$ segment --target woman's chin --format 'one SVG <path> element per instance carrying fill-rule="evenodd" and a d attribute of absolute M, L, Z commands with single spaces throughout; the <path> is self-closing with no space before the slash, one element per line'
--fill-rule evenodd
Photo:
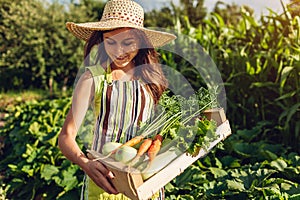
<path fill-rule="evenodd" d="M 114 62 L 114 66 L 118 68 L 124 68 L 128 66 L 130 62 L 126 61 L 119 61 L 115 60 Z"/>

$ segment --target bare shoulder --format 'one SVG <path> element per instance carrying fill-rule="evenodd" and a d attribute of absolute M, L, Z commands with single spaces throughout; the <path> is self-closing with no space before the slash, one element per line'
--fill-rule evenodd
<path fill-rule="evenodd" d="M 86 90 L 88 88 L 93 88 L 94 80 L 93 82 L 93 77 L 92 73 L 88 70 L 86 70 L 80 77 L 76 85 L 76 88 Z"/>
<path fill-rule="evenodd" d="M 90 70 L 86 70 L 81 76 L 80 78 L 84 80 L 92 79 L 93 77 L 92 76 L 92 72 L 91 74 Z"/>
<path fill-rule="evenodd" d="M 89 70 L 86 70 L 80 77 L 74 91 L 74 99 L 77 100 L 81 99 L 82 100 L 86 98 L 75 98 L 76 97 L 90 97 L 85 99 L 87 99 L 91 100 L 93 96 L 94 90 L 94 82 L 92 74 Z"/>

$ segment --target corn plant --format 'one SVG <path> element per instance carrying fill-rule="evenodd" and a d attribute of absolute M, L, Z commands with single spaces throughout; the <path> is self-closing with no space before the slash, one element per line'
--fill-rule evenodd
<path fill-rule="evenodd" d="M 228 103 L 228 117 L 239 127 L 245 127 L 250 128 L 260 121 L 270 121 L 274 124 L 273 137 L 278 141 L 283 141 L 288 144 L 298 145 L 300 139 L 299 135 L 300 131 L 300 113 L 299 78 L 300 68 L 299 64 L 300 40 L 300 20 L 299 16 L 291 18 L 289 13 L 286 9 L 283 14 L 278 14 L 270 11 L 270 15 L 262 16 L 259 21 L 252 17 L 246 12 L 242 14 L 243 19 L 237 26 L 233 27 L 225 24 L 222 18 L 218 15 L 214 14 L 195 32 L 194 36 L 207 50 L 212 58 L 216 63 L 222 74 L 226 87 L 226 91 Z"/>

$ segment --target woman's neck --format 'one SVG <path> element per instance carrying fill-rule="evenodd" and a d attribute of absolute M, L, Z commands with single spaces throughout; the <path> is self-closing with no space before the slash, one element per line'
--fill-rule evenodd
<path fill-rule="evenodd" d="M 134 65 L 135 64 L 131 63 L 124 67 L 118 67 L 113 64 L 115 63 L 112 63 L 111 66 L 111 71 L 113 80 L 123 80 L 125 81 L 132 80 L 134 76 Z"/>

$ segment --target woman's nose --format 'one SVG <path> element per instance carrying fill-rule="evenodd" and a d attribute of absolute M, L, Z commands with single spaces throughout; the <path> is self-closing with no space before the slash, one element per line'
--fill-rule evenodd
<path fill-rule="evenodd" d="M 125 54 L 126 53 L 124 47 L 122 45 L 118 45 L 116 49 L 116 53 L 117 57 L 119 57 Z"/>

